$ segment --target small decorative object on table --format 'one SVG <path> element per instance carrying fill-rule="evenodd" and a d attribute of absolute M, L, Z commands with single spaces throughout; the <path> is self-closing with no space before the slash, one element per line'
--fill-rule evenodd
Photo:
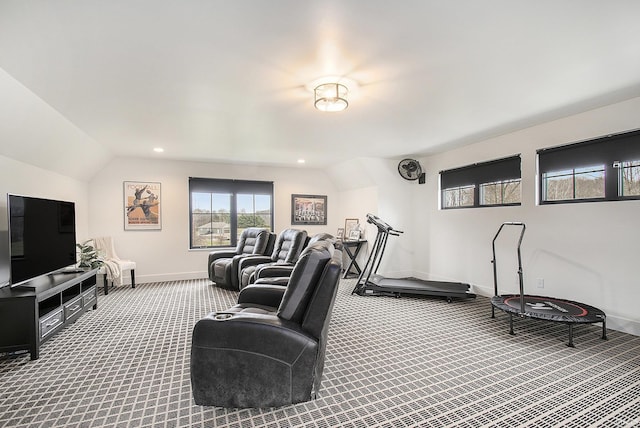
<path fill-rule="evenodd" d="M 346 219 L 345 220 L 345 227 L 344 229 L 345 235 L 344 235 L 346 239 L 353 239 L 349 236 L 351 236 L 351 231 L 354 230 L 359 230 L 359 219 L 357 218 L 348 218 Z"/>

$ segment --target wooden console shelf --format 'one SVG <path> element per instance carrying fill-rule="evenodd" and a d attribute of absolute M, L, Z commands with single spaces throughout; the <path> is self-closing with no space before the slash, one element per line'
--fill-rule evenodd
<path fill-rule="evenodd" d="M 40 345 L 53 336 L 65 326 L 76 321 L 81 315 L 91 307 L 97 310 L 96 270 L 84 272 L 71 272 L 55 273 L 36 278 L 16 287 L 5 287 L 0 289 L 0 348 L 0 352 L 9 352 L 21 350 L 28 350 L 32 360 L 38 359 Z"/>

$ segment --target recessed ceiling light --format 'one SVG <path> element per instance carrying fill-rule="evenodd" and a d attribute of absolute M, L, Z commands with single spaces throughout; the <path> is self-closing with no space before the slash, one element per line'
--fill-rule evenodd
<path fill-rule="evenodd" d="M 164 149 L 159 147 L 157 147 L 153 149 L 154 152 L 159 153 L 165 152 L 164 151 Z"/>
<path fill-rule="evenodd" d="M 296 161 L 300 164 L 304 164 L 305 162 L 305 160 L 303 159 L 299 159 Z"/>

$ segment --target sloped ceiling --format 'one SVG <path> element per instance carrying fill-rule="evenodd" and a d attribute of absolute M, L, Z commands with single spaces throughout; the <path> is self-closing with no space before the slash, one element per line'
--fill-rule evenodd
<path fill-rule="evenodd" d="M 35 113 L 25 125 L 20 151 L 12 148 L 20 129 L 0 127 L 0 154 L 31 163 L 44 163 L 35 155 L 43 144 L 59 146 L 72 133 L 82 141 L 84 166 L 76 170 L 66 150 L 49 150 L 45 164 L 59 153 L 64 172 L 85 179 L 109 157 L 124 156 L 296 166 L 297 159 L 305 159 L 307 166 L 324 168 L 344 160 L 364 157 L 396 158 L 429 154 L 640 95 L 640 2 L 636 0 L 485 0 L 409 0 L 393 2 L 378 0 L 299 1 L 289 0 L 80 1 L 4 0 L 0 1 L 0 66 L 13 91 L 29 91 L 32 105 L 39 103 L 67 125 L 33 136 L 26 127 L 39 127 Z M 352 82 L 348 109 L 340 114 L 315 111 L 309 83 L 328 74 Z M 0 111 L 13 112 L 11 97 L 0 97 Z M 153 147 L 165 148 L 162 154 L 153 153 Z"/>

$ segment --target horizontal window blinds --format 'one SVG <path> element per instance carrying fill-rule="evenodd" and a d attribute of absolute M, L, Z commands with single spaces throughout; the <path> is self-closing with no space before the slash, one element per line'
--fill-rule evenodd
<path fill-rule="evenodd" d="M 466 166 L 454 169 L 446 170 L 440 172 L 441 178 L 441 188 L 443 189 L 467 186 L 476 184 L 480 184 L 521 178 L 521 159 L 519 154 L 511 157 Z"/>
<path fill-rule="evenodd" d="M 551 148 L 538 150 L 539 173 L 544 173 L 605 164 L 610 164 L 616 161 L 640 160 L 640 130 L 597 138 L 593 140 L 565 145 Z"/>

